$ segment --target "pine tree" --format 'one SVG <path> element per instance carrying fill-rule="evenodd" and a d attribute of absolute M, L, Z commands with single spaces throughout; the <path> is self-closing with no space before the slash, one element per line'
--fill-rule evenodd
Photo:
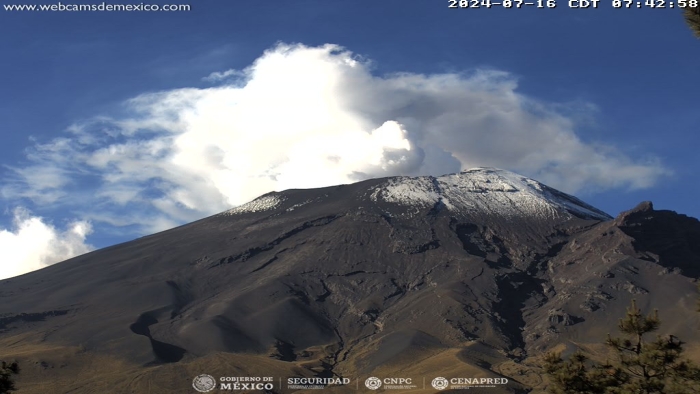
<path fill-rule="evenodd" d="M 550 392 L 554 394 L 605 394 L 608 387 L 617 384 L 616 374 L 611 372 L 602 365 L 591 364 L 586 356 L 578 349 L 566 362 L 561 358 L 559 354 L 553 353 L 546 354 L 544 368 L 554 385 L 550 387 Z"/>
<path fill-rule="evenodd" d="M 3 361 L 2 361 L 0 365 L 0 394 L 9 393 L 16 390 L 12 379 L 12 375 L 19 373 L 19 368 L 16 362 L 9 364 Z"/>
<path fill-rule="evenodd" d="M 623 373 L 627 375 L 627 381 L 620 385 L 620 390 L 610 391 L 614 393 L 632 393 L 649 394 L 653 393 L 668 394 L 675 392 L 684 393 L 700 392 L 691 390 L 700 380 L 700 370 L 690 362 L 682 359 L 683 342 L 671 334 L 666 339 L 658 335 L 654 341 L 646 342 L 644 335 L 656 331 L 660 325 L 657 309 L 652 315 L 644 316 L 633 300 L 624 319 L 619 320 L 618 328 L 626 337 L 612 339 L 609 335 L 606 343 L 618 353 L 619 361 Z"/>
<path fill-rule="evenodd" d="M 609 334 L 606 343 L 617 355 L 615 362 L 608 362 L 601 364 L 590 361 L 579 350 L 567 361 L 562 360 L 559 354 L 548 354 L 545 358 L 545 371 L 549 376 L 552 383 L 551 392 L 555 394 L 679 394 L 700 393 L 700 369 L 691 362 L 682 358 L 683 342 L 672 335 L 665 337 L 658 336 L 652 341 L 646 340 L 645 335 L 657 330 L 661 324 L 657 312 L 644 316 L 633 300 L 624 318 L 619 321 L 618 328 L 624 336 L 613 339 Z"/>
<path fill-rule="evenodd" d="M 692 30 L 696 37 L 700 38 L 700 5 L 695 7 L 688 7 L 684 8 L 684 17 L 691 30 Z"/>

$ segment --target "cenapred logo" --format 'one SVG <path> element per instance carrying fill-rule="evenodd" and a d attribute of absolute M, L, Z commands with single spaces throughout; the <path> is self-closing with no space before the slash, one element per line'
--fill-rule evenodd
<path fill-rule="evenodd" d="M 215 388 L 217 383 L 216 379 L 212 376 L 207 374 L 200 374 L 193 379 L 193 385 L 192 383 L 194 389 L 199 392 L 204 393 L 211 391 Z"/>
<path fill-rule="evenodd" d="M 375 377 L 371 377 L 365 380 L 365 386 L 371 390 L 376 390 L 380 388 L 382 384 L 382 382 L 379 378 Z"/>
<path fill-rule="evenodd" d="M 448 379 L 443 377 L 437 377 L 432 380 L 431 385 L 438 390 L 444 390 L 448 388 L 455 390 L 466 390 L 472 388 L 495 388 L 501 385 L 505 385 L 509 382 L 507 378 L 490 378 L 482 377 L 478 378 L 468 377 L 461 377 Z"/>
<path fill-rule="evenodd" d="M 438 390 L 442 390 L 446 389 L 449 385 L 449 381 L 446 378 L 442 377 L 437 377 L 433 379 L 431 383 L 432 387 Z"/>

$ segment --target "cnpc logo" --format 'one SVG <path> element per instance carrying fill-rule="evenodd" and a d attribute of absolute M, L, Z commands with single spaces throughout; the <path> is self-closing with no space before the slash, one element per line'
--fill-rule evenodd
<path fill-rule="evenodd" d="M 371 377 L 365 380 L 365 386 L 371 390 L 376 390 L 380 388 L 384 385 L 389 386 L 389 388 L 394 388 L 390 386 L 403 386 L 412 384 L 412 378 L 387 378 L 381 379 L 377 377 Z"/>

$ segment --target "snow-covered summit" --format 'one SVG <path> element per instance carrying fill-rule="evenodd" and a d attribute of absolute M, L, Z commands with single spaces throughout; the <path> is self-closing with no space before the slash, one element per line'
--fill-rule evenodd
<path fill-rule="evenodd" d="M 436 177 L 429 176 L 417 177 L 393 177 L 373 189 L 371 196 L 372 201 L 383 201 L 409 206 L 414 205 L 433 206 L 439 202 L 449 210 L 464 213 L 490 214 L 506 217 L 524 216 L 529 217 L 534 216 L 548 218 L 558 218 L 575 216 L 600 220 L 610 220 L 610 216 L 572 196 L 556 190 L 529 178 L 504 170 L 493 168 L 474 168 L 463 172 Z"/>
<path fill-rule="evenodd" d="M 475 168 L 454 174 L 450 174 L 437 177 L 430 176 L 412 177 L 400 176 L 387 178 L 379 182 L 371 182 L 372 186 L 368 189 L 362 189 L 357 196 L 363 200 L 369 197 L 371 203 L 381 202 L 414 208 L 437 207 L 450 210 L 456 215 L 485 215 L 509 218 L 522 217 L 528 218 L 565 219 L 576 217 L 600 220 L 608 220 L 612 219 L 609 215 L 585 203 L 577 198 L 552 188 L 532 179 L 504 170 L 493 168 Z M 328 194 L 317 189 L 306 190 L 296 190 L 305 194 L 290 199 L 292 190 L 268 193 L 242 205 L 221 213 L 225 215 L 232 215 L 280 210 L 291 212 L 301 207 L 312 206 L 327 199 Z"/>

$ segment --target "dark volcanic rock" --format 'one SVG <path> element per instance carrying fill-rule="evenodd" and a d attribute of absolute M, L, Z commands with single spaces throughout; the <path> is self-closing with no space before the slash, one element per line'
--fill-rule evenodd
<path fill-rule="evenodd" d="M 260 357 L 288 367 L 291 375 L 365 377 L 418 362 L 427 370 L 453 364 L 477 374 L 506 372 L 500 365 L 510 359 L 518 362 L 561 343 L 599 343 L 614 326 L 632 297 L 644 308 L 659 307 L 666 327 L 688 342 L 695 337 L 687 321 L 694 321 L 694 279 L 700 274 L 700 225 L 697 220 L 668 211 L 656 211 L 646 202 L 614 219 L 581 201 L 532 180 L 498 169 L 478 169 L 442 177 L 386 178 L 320 189 L 272 192 L 240 207 L 184 226 L 91 253 L 16 278 L 0 281 L 0 339 L 40 333 L 42 343 L 79 347 L 84 351 L 149 366 L 193 363 L 223 354 L 244 355 L 251 364 Z M 509 392 L 526 392 L 512 375 L 513 384 L 503 389 Z M 688 315 L 681 325 L 671 317 Z"/>
<path fill-rule="evenodd" d="M 623 213 L 615 219 L 616 225 L 626 234 L 634 239 L 633 245 L 638 253 L 638 257 L 659 263 L 672 269 L 677 268 L 689 276 L 697 278 L 700 274 L 700 242 L 700 222 L 696 219 L 670 211 L 655 211 L 651 202 L 643 202 L 632 210 Z"/>

